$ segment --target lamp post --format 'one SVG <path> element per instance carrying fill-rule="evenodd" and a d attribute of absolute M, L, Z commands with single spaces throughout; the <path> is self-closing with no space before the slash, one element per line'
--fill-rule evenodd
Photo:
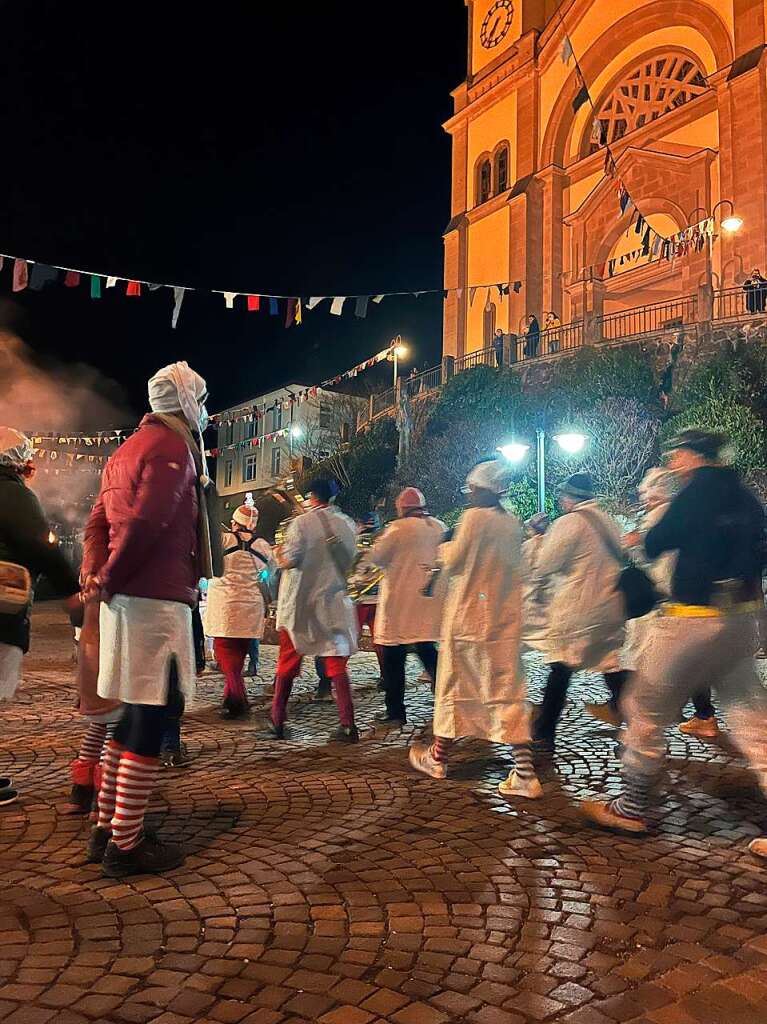
<path fill-rule="evenodd" d="M 743 225 L 743 219 L 736 213 L 733 201 L 729 199 L 722 199 L 716 203 L 710 213 L 705 207 L 700 206 L 691 211 L 687 218 L 688 227 L 692 225 L 695 215 L 702 211 L 705 218 L 715 220 L 717 211 L 720 207 L 729 206 L 731 213 L 721 219 L 721 227 L 728 234 L 733 234 L 739 231 Z M 714 314 L 713 305 L 713 233 L 706 235 L 704 280 L 706 308 L 704 312 L 703 320 L 711 320 Z M 721 289 L 721 279 L 719 285 Z"/>
<path fill-rule="evenodd" d="M 396 390 L 399 368 L 399 360 L 405 357 L 408 352 L 407 346 L 403 342 L 401 335 L 397 335 L 392 341 L 391 346 L 393 365 L 393 386 Z"/>
<path fill-rule="evenodd" d="M 536 428 L 536 479 L 538 511 L 545 512 L 546 488 L 545 480 L 546 458 L 546 432 L 541 428 Z M 554 440 L 567 455 L 575 455 L 582 451 L 586 444 L 588 439 L 586 435 L 576 432 L 562 432 L 553 436 Z M 517 442 L 513 441 L 499 446 L 497 450 L 504 458 L 513 463 L 521 463 L 527 455 L 530 449 L 530 445 L 523 442 Z"/>

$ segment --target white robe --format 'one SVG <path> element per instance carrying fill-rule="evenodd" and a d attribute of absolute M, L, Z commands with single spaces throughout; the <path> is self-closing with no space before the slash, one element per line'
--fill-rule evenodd
<path fill-rule="evenodd" d="M 440 545 L 446 530 L 445 524 L 430 516 L 412 516 L 396 520 L 389 524 L 367 554 L 365 558 L 385 571 L 380 588 L 375 630 L 377 644 L 384 646 L 405 645 L 439 640 L 444 598 L 444 586 L 436 585 L 434 596 L 424 597 L 422 592 L 430 577 L 430 569 L 438 562 Z"/>
<path fill-rule="evenodd" d="M 302 655 L 347 657 L 357 652 L 358 624 L 355 609 L 347 593 L 346 582 L 341 576 L 332 558 L 322 521 L 340 541 L 351 565 L 356 552 L 356 533 L 353 521 L 335 508 L 312 509 L 294 519 L 288 527 L 283 546 L 283 556 L 289 568 L 283 572 L 280 582 L 276 627 L 287 631 L 297 652 Z"/>
<path fill-rule="evenodd" d="M 590 669 L 601 672 L 612 672 L 620 669 L 620 655 L 624 640 L 625 611 L 623 599 L 616 588 L 621 568 L 587 517 L 574 510 L 555 521 L 545 535 L 539 553 L 535 575 L 539 586 L 551 585 L 551 599 L 548 605 L 548 626 L 539 646 L 547 663 L 561 662 L 573 669 Z M 622 546 L 620 534 L 612 519 L 592 500 L 577 506 L 587 510 L 593 518 L 599 517 L 601 528 L 610 534 L 618 547 Z"/>
<path fill-rule="evenodd" d="M 270 545 L 261 537 L 253 542 L 251 550 L 258 553 L 265 561 L 246 550 L 236 550 L 224 556 L 224 575 L 209 582 L 205 622 L 205 634 L 212 637 L 252 639 L 262 639 L 264 632 L 265 610 L 264 603 L 259 587 L 259 577 L 262 571 L 273 564 Z M 223 551 L 237 545 L 237 538 L 228 532 L 223 538 Z"/>
<path fill-rule="evenodd" d="M 539 650 L 545 641 L 548 619 L 546 603 L 547 599 L 547 588 L 541 585 L 536 575 L 539 556 L 544 538 L 543 534 L 536 534 L 522 543 L 523 603 L 523 641 L 525 649 Z"/>
<path fill-rule="evenodd" d="M 435 698 L 433 735 L 447 738 L 478 737 L 492 742 L 518 744 L 530 741 L 530 719 L 526 682 L 520 656 L 522 597 L 521 552 L 521 523 L 512 515 L 494 508 L 472 508 L 463 513 L 452 541 L 441 547 L 440 560 L 449 581 L 443 619 Z"/>
<path fill-rule="evenodd" d="M 652 635 L 653 624 L 660 614 L 660 609 L 656 608 L 641 618 L 629 620 L 626 625 L 626 639 L 621 658 L 622 667 L 627 670 L 634 671 L 641 667 L 643 652 Z M 661 595 L 665 598 L 671 593 L 671 584 L 677 557 L 677 551 L 664 553 L 650 563 L 646 561 L 644 567 Z M 660 522 L 667 510 L 670 503 L 654 507 L 645 514 L 641 526 L 642 531 L 648 531 Z"/>

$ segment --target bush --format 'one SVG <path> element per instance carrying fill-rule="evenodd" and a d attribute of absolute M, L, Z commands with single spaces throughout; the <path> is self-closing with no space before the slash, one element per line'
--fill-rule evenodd
<path fill-rule="evenodd" d="M 456 375 L 448 382 L 434 406 L 426 431 L 429 436 L 443 432 L 455 421 L 474 421 L 478 424 L 493 424 L 500 441 L 501 435 L 510 431 L 524 432 L 530 421 L 531 400 L 529 396 L 522 393 L 521 379 L 517 373 L 509 368 L 497 369 L 485 366 L 479 366 Z"/>
<path fill-rule="evenodd" d="M 599 349 L 584 346 L 574 357 L 562 360 L 555 370 L 551 389 L 544 398 L 550 406 L 555 406 L 562 410 L 590 410 L 595 403 L 613 399 L 627 399 L 649 407 L 657 407 L 659 403 L 659 389 L 650 363 L 638 352 L 622 349 Z"/>
<path fill-rule="evenodd" d="M 721 432 L 729 438 L 733 449 L 733 462 L 745 476 L 750 476 L 765 468 L 765 448 L 767 440 L 764 423 L 754 411 L 727 396 L 709 398 L 670 419 L 663 427 L 660 436 L 661 443 L 669 440 L 682 429 L 697 427 Z"/>

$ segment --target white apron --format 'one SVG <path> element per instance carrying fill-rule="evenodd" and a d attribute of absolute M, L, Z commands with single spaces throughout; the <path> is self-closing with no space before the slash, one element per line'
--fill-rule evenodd
<path fill-rule="evenodd" d="M 276 627 L 288 633 L 295 649 L 300 655 L 348 657 L 356 652 L 359 628 L 355 609 L 347 593 L 346 582 L 341 576 L 331 556 L 323 524 L 339 539 L 351 565 L 356 553 L 356 533 L 353 521 L 334 508 L 313 509 L 295 518 L 288 527 L 283 546 L 283 557 L 291 567 L 283 571 L 280 582 Z"/>
<path fill-rule="evenodd" d="M 23 652 L 20 648 L 0 642 L 0 700 L 12 700 L 21 680 L 21 670 L 23 658 Z"/>
<path fill-rule="evenodd" d="M 475 737 L 498 743 L 521 744 L 530 740 L 530 713 L 526 698 L 527 686 L 520 656 L 522 599 L 521 553 L 521 524 L 512 514 L 493 508 L 472 508 L 463 513 L 452 541 L 441 547 L 439 557 L 449 581 L 443 618 L 435 697 L 433 735 L 446 738 Z"/>
<path fill-rule="evenodd" d="M 618 671 L 625 632 L 625 615 L 623 599 L 616 589 L 620 568 L 589 519 L 576 511 L 564 515 L 552 524 L 545 535 L 539 552 L 535 576 L 538 586 L 551 586 L 551 599 L 547 610 L 548 624 L 539 646 L 548 664 L 560 662 L 575 670 L 590 669 L 600 672 Z M 622 546 L 620 534 L 611 518 L 593 500 L 578 505 L 599 520 L 601 528 L 611 535 L 616 546 Z"/>
<path fill-rule="evenodd" d="M 224 556 L 224 576 L 209 580 L 205 621 L 205 634 L 212 637 L 251 639 L 261 639 L 264 633 L 265 611 L 263 599 L 259 587 L 259 576 L 266 567 L 272 565 L 271 548 L 265 540 L 260 538 L 253 541 L 251 553 L 247 550 L 236 550 Z M 237 538 L 230 533 L 223 536 L 223 551 L 237 545 Z M 258 558 L 259 554 L 265 561 Z"/>
<path fill-rule="evenodd" d="M 100 610 L 100 643 L 98 693 L 101 698 L 119 700 L 127 704 L 166 705 L 168 697 L 169 670 L 172 658 L 177 662 L 179 688 L 188 702 L 194 698 L 196 683 L 196 670 L 193 641 L 191 609 L 183 603 L 128 596 L 118 594 L 107 604 L 102 602 Z"/>
<path fill-rule="evenodd" d="M 446 530 L 445 524 L 430 516 L 421 517 L 413 516 L 396 520 L 389 524 L 367 554 L 365 558 L 385 571 L 380 590 L 375 630 L 377 644 L 385 646 L 405 645 L 439 640 L 444 599 L 444 586 L 437 586 L 433 597 L 424 597 L 422 592 L 430 577 L 429 571 L 439 560 L 440 545 Z"/>

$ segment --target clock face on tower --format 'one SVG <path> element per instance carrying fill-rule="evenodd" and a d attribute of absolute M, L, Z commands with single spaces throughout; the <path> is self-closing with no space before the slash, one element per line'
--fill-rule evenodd
<path fill-rule="evenodd" d="M 480 40 L 483 47 L 491 49 L 499 45 L 508 33 L 512 24 L 514 9 L 512 0 L 495 0 L 488 12 L 482 24 L 480 32 Z"/>

